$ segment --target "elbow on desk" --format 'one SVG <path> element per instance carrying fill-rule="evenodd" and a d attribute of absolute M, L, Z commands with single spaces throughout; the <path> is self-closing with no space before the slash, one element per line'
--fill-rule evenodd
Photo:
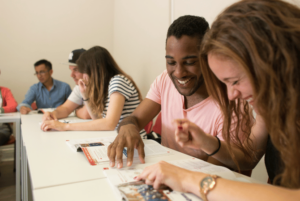
<path fill-rule="evenodd" d="M 80 113 L 76 111 L 76 116 L 81 119 L 92 119 L 90 115 L 87 113 Z"/>
<path fill-rule="evenodd" d="M 81 116 L 78 118 L 85 119 L 92 119 L 89 114 L 86 114 Z"/>

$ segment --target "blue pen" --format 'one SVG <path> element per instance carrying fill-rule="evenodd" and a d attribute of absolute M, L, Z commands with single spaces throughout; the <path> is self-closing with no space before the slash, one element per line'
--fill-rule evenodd
<path fill-rule="evenodd" d="M 127 149 L 125 147 L 123 150 L 123 154 L 127 157 Z"/>

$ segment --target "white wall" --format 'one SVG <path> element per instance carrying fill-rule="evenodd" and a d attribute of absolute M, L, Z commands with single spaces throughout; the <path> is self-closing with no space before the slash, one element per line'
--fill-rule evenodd
<path fill-rule="evenodd" d="M 0 79 L 0 85 L 9 87 L 12 91 L 19 104 L 24 98 L 25 94 L 31 85 L 38 82 L 37 78 L 33 75 L 35 71 L 33 65 L 37 61 L 44 58 L 48 60 L 52 63 L 54 72 L 52 77 L 67 82 L 73 89 L 74 82 L 71 78 L 68 66 L 62 63 L 67 63 L 69 54 L 73 49 L 82 48 L 89 48 L 95 45 L 102 45 L 112 52 L 113 44 L 113 8 L 114 2 L 109 0 L 30 0 L 26 1 L 18 0 L 0 1 L 0 25 L 1 29 L 0 34 L 1 41 L 0 50 L 0 68 L 2 72 Z"/>
<path fill-rule="evenodd" d="M 122 69 L 134 78 L 144 97 L 153 81 L 165 68 L 165 42 L 167 30 L 171 21 L 171 16 L 175 19 L 185 14 L 204 16 L 210 24 L 221 11 L 237 0 L 142 0 L 62 0 L 30 0 L 26 1 L 18 0 L 2 1 L 0 3 L 0 36 L 1 40 L 0 51 L 0 68 L 2 72 L 0 79 L 0 85 L 10 87 L 18 103 L 23 100 L 25 94 L 31 85 L 38 82 L 37 78 L 33 76 L 34 72 L 33 64 L 38 60 L 44 58 L 52 61 L 54 72 L 53 77 L 66 82 L 72 87 L 76 85 L 70 77 L 70 71 L 65 63 L 71 50 L 83 47 L 87 49 L 95 45 L 100 45 L 107 48 L 112 54 Z M 300 5 L 300 0 L 286 0 Z"/>
<path fill-rule="evenodd" d="M 204 0 L 173 0 L 174 4 L 173 6 L 174 14 L 174 19 L 178 18 L 180 16 L 189 14 L 190 15 L 196 15 L 204 17 L 209 23 L 211 25 L 212 23 L 219 14 L 226 8 L 234 3 L 240 1 L 238 0 L 208 0 L 210 1 Z M 295 5 L 300 6 L 300 0 L 284 0 Z"/>
<path fill-rule="evenodd" d="M 158 74 L 159 75 L 165 68 L 165 42 L 167 30 L 170 22 L 169 16 L 169 1 L 155 0 L 133 0 L 127 1 L 119 0 L 115 0 L 114 11 L 114 32 L 113 47 L 114 57 L 119 65 L 127 74 L 131 75 L 141 91 L 144 98 L 151 84 Z"/>
<path fill-rule="evenodd" d="M 227 7 L 236 2 L 238 1 L 236 0 L 208 0 L 210 1 L 204 0 L 173 0 L 174 2 L 174 19 L 176 19 L 180 16 L 185 15 L 195 15 L 204 17 L 208 22 L 211 25 L 214 20 L 217 16 L 220 13 Z"/>

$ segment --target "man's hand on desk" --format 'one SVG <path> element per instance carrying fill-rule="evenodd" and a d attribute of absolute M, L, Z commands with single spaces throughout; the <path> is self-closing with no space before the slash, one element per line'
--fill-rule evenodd
<path fill-rule="evenodd" d="M 66 131 L 67 129 L 68 124 L 67 123 L 63 123 L 59 121 L 55 120 L 45 120 L 47 121 L 43 121 L 41 125 L 41 130 L 46 131 L 48 131 L 52 129 L 59 131 Z"/>
<path fill-rule="evenodd" d="M 142 163 L 145 163 L 144 159 L 145 155 L 144 150 L 144 144 L 142 139 L 136 126 L 132 124 L 126 124 L 128 125 L 124 125 L 120 128 L 119 133 L 113 143 L 109 145 L 107 154 L 109 158 L 110 162 L 110 166 L 113 167 L 115 166 L 115 160 L 117 163 L 117 168 L 122 168 L 123 166 L 123 159 L 122 161 L 124 147 L 127 147 L 127 166 L 131 166 L 133 161 L 134 151 L 134 149 L 137 149 L 138 151 L 139 158 Z"/>
<path fill-rule="evenodd" d="M 57 120 L 57 118 L 55 114 L 56 113 L 50 112 L 46 112 L 43 114 L 42 121 L 43 122 L 47 120 Z"/>
<path fill-rule="evenodd" d="M 23 106 L 20 108 L 20 113 L 23 114 L 28 114 L 31 110 L 29 107 Z"/>

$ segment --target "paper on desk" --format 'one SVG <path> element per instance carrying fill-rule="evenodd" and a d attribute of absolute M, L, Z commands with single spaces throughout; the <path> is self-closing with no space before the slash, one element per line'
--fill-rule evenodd
<path fill-rule="evenodd" d="M 103 144 L 99 146 L 91 146 L 83 147 L 81 146 L 82 151 L 83 151 L 91 165 L 96 165 L 102 162 L 108 162 L 109 160 L 108 156 L 107 155 L 107 149 L 110 143 L 111 142 L 106 142 L 98 141 L 98 143 L 100 142 Z M 154 156 L 159 155 L 168 154 L 169 152 L 166 148 L 159 144 L 155 143 L 153 144 L 145 144 L 144 148 L 145 156 Z M 127 159 L 127 148 L 123 148 L 123 159 Z M 138 158 L 138 152 L 135 148 L 134 153 L 134 158 Z"/>
<path fill-rule="evenodd" d="M 135 181 L 134 178 L 142 173 L 142 169 L 136 169 L 132 168 L 124 169 L 111 168 L 103 171 L 109 181 L 111 186 L 115 190 L 115 195 L 118 200 L 122 200 L 123 197 L 125 201 L 126 200 L 133 200 L 131 199 L 140 200 L 155 200 L 160 201 L 158 200 L 167 201 L 197 201 L 202 200 L 194 195 L 189 193 L 185 193 L 174 191 L 168 189 L 154 190 L 153 187 L 146 184 L 140 181 Z"/>
<path fill-rule="evenodd" d="M 102 144 L 108 144 L 108 145 L 114 141 L 115 137 L 116 136 L 110 136 L 112 137 L 92 138 L 78 139 L 66 140 L 67 145 L 74 151 L 77 152 L 82 151 L 81 148 L 82 147 L 87 147 L 98 146 Z"/>
<path fill-rule="evenodd" d="M 179 167 L 193 171 L 202 172 L 204 173 L 217 175 L 223 178 L 234 180 L 236 177 L 234 173 L 232 171 L 227 168 L 221 166 L 217 166 L 199 159 L 193 158 L 189 159 L 187 159 L 171 161 L 169 163 Z"/>
<path fill-rule="evenodd" d="M 103 172 L 106 176 L 111 186 L 115 193 L 114 193 L 117 199 L 118 200 L 122 200 L 122 195 L 120 191 L 118 190 L 117 186 L 126 182 L 130 182 L 135 181 L 134 178 L 135 177 L 139 175 L 142 171 L 142 169 L 137 169 L 131 168 L 125 169 L 107 168 L 108 169 L 103 171 Z"/>

